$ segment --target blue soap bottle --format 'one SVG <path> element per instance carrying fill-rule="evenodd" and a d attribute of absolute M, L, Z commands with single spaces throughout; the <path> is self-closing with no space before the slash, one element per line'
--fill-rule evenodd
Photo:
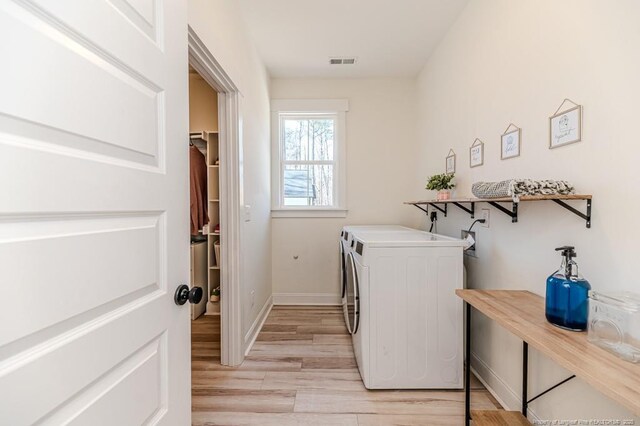
<path fill-rule="evenodd" d="M 549 322 L 559 327 L 574 331 L 582 331 L 587 329 L 588 307 L 588 293 L 591 288 L 589 282 L 579 275 L 577 263 L 572 258 L 578 257 L 573 246 L 564 246 L 555 249 L 562 252 L 562 263 L 560 269 L 547 278 L 546 291 L 546 317 Z"/>

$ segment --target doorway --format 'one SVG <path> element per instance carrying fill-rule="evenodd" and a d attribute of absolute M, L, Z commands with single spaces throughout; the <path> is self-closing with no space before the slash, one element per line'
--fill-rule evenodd
<path fill-rule="evenodd" d="M 221 323 L 221 256 L 226 247 L 221 238 L 220 231 L 223 226 L 220 213 L 225 201 L 220 197 L 220 146 L 218 116 L 218 94 L 193 67 L 189 65 L 189 153 L 190 207 L 190 287 L 200 287 L 203 291 L 202 301 L 191 305 L 191 362 L 200 362 L 221 363 L 221 341 L 220 337 Z"/>
<path fill-rule="evenodd" d="M 211 361 L 224 365 L 235 366 L 242 363 L 244 356 L 241 318 L 240 289 L 241 227 L 240 217 L 242 172 L 240 160 L 242 151 L 239 106 L 239 92 L 232 80 L 203 44 L 190 26 L 188 34 L 190 81 L 194 81 L 203 92 L 209 91 L 215 94 L 217 107 L 206 107 L 197 113 L 190 132 L 190 140 L 204 155 L 207 172 L 207 182 L 212 184 L 207 188 L 206 201 L 210 219 L 207 227 L 200 233 L 206 254 L 206 285 L 203 289 L 205 305 L 197 307 L 204 316 L 202 330 L 212 330 L 210 344 L 200 346 L 215 349 L 216 334 L 219 336 L 219 361 L 212 357 Z M 197 334 L 201 333 L 198 327 L 191 327 Z M 198 336 L 196 340 L 202 340 L 203 336 Z M 219 301 L 214 299 L 219 293 Z M 217 328 L 219 333 L 212 333 Z M 209 352 L 213 357 L 215 352 Z"/>

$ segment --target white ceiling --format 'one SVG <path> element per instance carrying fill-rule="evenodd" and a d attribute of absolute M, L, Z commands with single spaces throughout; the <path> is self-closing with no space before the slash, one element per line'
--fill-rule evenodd
<path fill-rule="evenodd" d="M 272 77 L 350 77 L 415 76 L 425 64 L 430 54 L 469 0 L 239 0 L 251 36 Z M 357 65 L 328 65 L 328 59 L 333 56 L 344 57 L 357 57 Z"/>

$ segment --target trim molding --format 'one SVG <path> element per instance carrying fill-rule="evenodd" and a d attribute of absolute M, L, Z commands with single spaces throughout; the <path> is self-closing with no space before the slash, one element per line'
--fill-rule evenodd
<path fill-rule="evenodd" d="M 249 330 L 246 334 L 244 338 L 245 346 L 244 355 L 246 356 L 250 351 L 257 338 L 257 337 L 263 326 L 273 306 L 273 296 L 269 296 L 267 300 L 251 326 Z"/>
<path fill-rule="evenodd" d="M 273 305 L 327 305 L 338 306 L 342 305 L 342 301 L 340 295 L 331 293 L 273 293 Z"/>
<path fill-rule="evenodd" d="M 518 392 L 515 391 L 503 380 L 482 360 L 473 352 L 471 353 L 472 363 L 471 369 L 473 373 L 494 397 L 504 409 L 509 410 L 520 411 L 521 407 L 521 398 Z M 535 422 L 541 420 L 529 406 L 528 411 L 528 419 Z"/>

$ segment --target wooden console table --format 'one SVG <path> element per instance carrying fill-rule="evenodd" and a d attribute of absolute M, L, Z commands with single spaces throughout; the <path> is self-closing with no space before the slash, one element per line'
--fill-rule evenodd
<path fill-rule="evenodd" d="M 470 326 L 471 306 L 523 340 L 523 359 L 522 420 L 526 417 L 529 403 L 575 377 L 579 377 L 607 396 L 621 404 L 637 415 L 640 415 L 640 365 L 626 361 L 588 341 L 586 332 L 574 332 L 561 329 L 547 322 L 544 313 L 544 298 L 527 291 L 507 290 L 456 290 L 456 294 L 466 302 L 466 326 L 465 395 L 465 424 L 468 425 L 474 413 L 470 411 L 470 349 L 471 339 Z M 528 349 L 529 345 L 571 372 L 571 376 L 529 400 L 527 392 L 528 364 Z M 480 412 L 477 419 L 487 416 L 487 412 Z M 503 412 L 510 415 L 514 412 Z"/>

